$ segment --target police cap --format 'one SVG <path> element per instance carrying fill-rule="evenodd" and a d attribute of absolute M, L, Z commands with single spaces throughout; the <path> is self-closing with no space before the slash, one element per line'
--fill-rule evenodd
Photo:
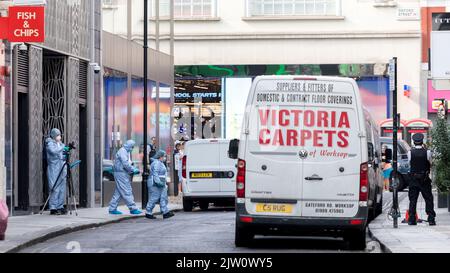
<path fill-rule="evenodd" d="M 421 133 L 416 133 L 418 134 L 414 134 L 412 138 L 415 144 L 416 143 L 423 143 L 424 137 L 425 136 Z"/>

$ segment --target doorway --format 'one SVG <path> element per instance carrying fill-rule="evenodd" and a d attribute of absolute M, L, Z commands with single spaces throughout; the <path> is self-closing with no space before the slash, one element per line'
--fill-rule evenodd
<path fill-rule="evenodd" d="M 18 93 L 18 150 L 17 154 L 18 158 L 18 184 L 17 182 L 18 188 L 18 210 L 22 210 L 26 211 L 29 207 L 29 180 L 28 176 L 29 162 L 29 134 L 28 115 L 29 111 L 28 94 L 19 92 Z"/>

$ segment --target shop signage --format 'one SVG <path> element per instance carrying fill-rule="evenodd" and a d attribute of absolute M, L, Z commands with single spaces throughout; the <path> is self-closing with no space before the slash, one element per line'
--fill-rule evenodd
<path fill-rule="evenodd" d="M 389 82 L 390 90 L 391 92 L 395 91 L 396 87 L 395 78 L 395 74 L 396 64 L 394 59 L 391 59 L 389 62 L 389 71 L 388 69 L 389 77 Z"/>
<path fill-rule="evenodd" d="M 431 36 L 431 74 L 434 79 L 450 79 L 450 52 L 449 48 L 450 42 L 450 29 L 447 31 L 432 31 Z"/>
<path fill-rule="evenodd" d="M 450 12 L 445 12 L 447 13 L 433 13 L 432 16 L 432 30 L 435 31 L 450 31 Z"/>
<path fill-rule="evenodd" d="M 175 103 L 184 103 L 189 102 L 191 103 L 199 101 L 206 103 L 220 103 L 221 101 L 221 92 L 211 92 L 207 91 L 209 92 L 175 92 Z"/>
<path fill-rule="evenodd" d="M 9 8 L 9 17 L 0 18 L 0 39 L 6 39 L 12 42 L 28 42 L 43 43 L 45 40 L 45 8 L 41 6 L 37 7 L 33 6 L 13 6 Z"/>
<path fill-rule="evenodd" d="M 450 90 L 437 90 L 433 87 L 432 80 L 428 80 L 428 113 L 437 113 L 439 109 L 439 107 L 442 103 L 442 100 L 445 100 L 450 101 Z"/>

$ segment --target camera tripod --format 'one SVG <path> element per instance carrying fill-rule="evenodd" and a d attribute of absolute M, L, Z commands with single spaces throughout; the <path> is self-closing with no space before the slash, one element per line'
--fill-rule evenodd
<path fill-rule="evenodd" d="M 67 180 L 68 193 L 66 201 L 67 201 L 67 206 L 69 210 L 70 215 L 72 215 L 72 207 L 70 203 L 71 201 L 75 211 L 75 215 L 78 216 L 77 207 L 72 178 L 71 170 L 80 164 L 82 160 L 79 160 L 72 164 L 70 164 L 70 150 L 75 148 L 71 143 L 69 151 L 63 151 L 66 158 L 65 162 L 60 171 L 55 183 L 54 184 L 40 213 L 42 215 L 54 191 L 64 180 L 60 179 L 67 166 L 66 182 Z"/>

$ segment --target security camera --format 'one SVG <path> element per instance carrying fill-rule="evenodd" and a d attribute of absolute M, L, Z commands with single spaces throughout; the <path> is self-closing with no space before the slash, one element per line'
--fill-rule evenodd
<path fill-rule="evenodd" d="M 93 65 L 93 69 L 96 75 L 97 74 L 101 72 L 101 68 L 97 63 L 93 63 L 95 64 L 91 64 Z"/>
<path fill-rule="evenodd" d="M 26 44 L 22 43 L 23 44 L 20 44 L 18 48 L 19 50 L 19 51 L 23 52 L 28 50 L 28 48 Z"/>

